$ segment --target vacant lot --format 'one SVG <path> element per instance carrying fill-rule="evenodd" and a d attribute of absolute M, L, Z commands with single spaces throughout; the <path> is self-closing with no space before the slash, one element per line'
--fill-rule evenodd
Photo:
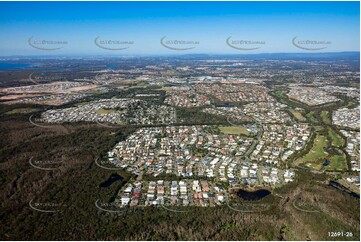
<path fill-rule="evenodd" d="M 302 113 L 298 111 L 293 109 L 290 109 L 290 111 L 296 119 L 303 122 L 304 121 L 306 121 L 306 118 L 301 114 Z"/>
<path fill-rule="evenodd" d="M 238 135 L 242 134 L 244 135 L 248 135 L 250 134 L 248 130 L 244 127 L 238 126 L 220 126 L 219 128 L 221 132 L 225 134 Z"/>
<path fill-rule="evenodd" d="M 99 109 L 95 112 L 98 114 L 109 114 L 114 112 L 117 110 L 111 109 Z"/>
<path fill-rule="evenodd" d="M 5 113 L 6 114 L 10 115 L 13 114 L 25 113 L 29 113 L 39 111 L 39 109 L 33 108 L 17 108 L 15 109 L 14 109 Z"/>

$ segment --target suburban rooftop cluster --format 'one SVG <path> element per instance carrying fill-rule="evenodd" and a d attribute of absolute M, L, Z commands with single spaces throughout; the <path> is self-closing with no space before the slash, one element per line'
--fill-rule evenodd
<path fill-rule="evenodd" d="M 317 87 L 312 87 L 300 85 L 290 85 L 291 88 L 288 94 L 287 93 L 288 97 L 292 98 L 312 106 L 315 105 L 319 105 L 327 103 L 334 102 L 340 100 L 340 99 L 336 97 L 325 91 L 324 91 Z"/>
<path fill-rule="evenodd" d="M 148 105 L 147 102 L 141 100 L 124 98 L 125 99 L 103 99 L 82 104 L 69 108 L 49 110 L 41 114 L 41 120 L 45 122 L 51 123 L 74 122 L 84 121 L 91 122 L 96 122 L 94 121 L 118 124 L 169 124 L 175 122 L 176 116 L 174 108 L 163 105 Z"/>
<path fill-rule="evenodd" d="M 186 108 L 203 106 L 210 105 L 211 103 L 210 98 L 202 94 L 197 93 L 192 89 L 189 87 L 175 87 L 166 91 L 167 97 L 166 97 L 164 102 L 172 106 L 182 107 L 186 107 Z"/>
<path fill-rule="evenodd" d="M 290 117 L 285 111 L 281 110 L 287 106 L 276 102 L 269 101 L 271 102 L 257 102 L 245 104 L 240 107 L 229 106 L 223 107 L 206 108 L 201 111 L 212 114 L 217 115 L 228 117 L 230 122 L 236 123 L 240 121 L 255 121 L 259 123 L 283 123 L 292 122 Z"/>
<path fill-rule="evenodd" d="M 88 96 L 88 94 L 79 92 L 75 93 L 67 93 L 53 94 L 37 96 L 25 95 L 25 97 L 15 100 L 13 100 L 5 102 L 7 104 L 23 103 L 32 104 L 38 104 L 57 105 L 55 106 L 60 105 L 68 103 L 84 98 Z"/>
<path fill-rule="evenodd" d="M 263 125 L 263 134 L 261 140 L 255 148 L 251 156 L 252 159 L 272 164 L 278 164 L 286 161 L 291 155 L 300 150 L 304 147 L 308 140 L 311 132 L 311 130 L 308 125 L 304 124 L 294 124 L 291 126 L 272 124 Z"/>
<path fill-rule="evenodd" d="M 358 105 L 358 107 L 351 109 L 345 108 L 339 109 L 333 112 L 332 116 L 332 120 L 335 125 L 337 125 L 352 128 L 356 129 L 357 127 L 359 130 L 360 126 L 360 108 Z"/>
<path fill-rule="evenodd" d="M 218 100 L 222 102 L 250 102 L 269 101 L 273 101 L 273 99 L 268 93 L 268 89 L 263 86 L 255 84 L 222 84 L 214 83 L 208 84 L 197 84 L 192 87 L 199 93 L 214 97 Z"/>
<path fill-rule="evenodd" d="M 225 159 L 226 156 L 239 156 L 243 155 L 252 142 L 252 138 L 236 135 L 221 135 L 211 134 L 204 131 L 204 126 L 169 126 L 158 128 L 142 128 L 131 135 L 124 141 L 119 142 L 109 154 L 111 160 L 116 160 L 118 166 L 124 167 L 136 167 L 136 171 L 144 170 L 146 174 L 153 176 L 157 176 L 162 173 L 171 174 L 184 177 L 199 176 L 203 176 L 214 177 L 218 171 L 218 167 L 221 163 L 221 158 Z"/>
<path fill-rule="evenodd" d="M 205 180 L 198 180 L 184 179 L 186 180 L 175 181 L 177 180 L 169 181 L 162 180 L 152 181 L 139 181 L 132 183 L 128 183 L 119 193 L 119 202 L 121 207 L 147 206 L 161 205 L 184 206 L 214 206 L 223 204 L 226 200 L 227 194 L 224 188 L 218 186 L 212 182 Z"/>
<path fill-rule="evenodd" d="M 285 130 L 286 146 L 279 140 L 283 136 L 278 136 L 281 131 L 275 126 L 270 127 L 270 134 L 277 136 L 272 138 L 267 132 L 265 148 L 255 148 L 257 153 L 261 149 L 264 155 L 252 161 L 247 157 L 255 145 L 257 141 L 251 138 L 239 135 L 221 135 L 208 133 L 206 129 L 212 126 L 174 126 L 147 128 L 142 128 L 131 135 L 124 141 L 119 142 L 108 154 L 109 162 L 128 171 L 138 175 L 153 177 L 168 174 L 186 179 L 195 178 L 211 179 L 230 186 L 241 185 L 256 185 L 278 186 L 293 180 L 294 172 L 290 170 L 283 170 L 275 166 L 281 158 L 282 152 L 286 150 L 293 152 L 303 144 L 294 141 L 298 136 L 307 137 L 309 131 L 307 126 L 295 125 Z M 276 148 L 269 143 L 277 141 L 281 144 Z M 267 159 L 263 159 L 267 153 Z"/>
<path fill-rule="evenodd" d="M 341 93 L 344 94 L 349 97 L 356 98 L 358 101 L 360 98 L 360 91 L 358 88 L 348 87 L 334 86 L 326 85 L 328 86 L 323 86 L 323 84 L 321 84 L 320 89 L 321 89 L 331 94 L 337 94 Z"/>

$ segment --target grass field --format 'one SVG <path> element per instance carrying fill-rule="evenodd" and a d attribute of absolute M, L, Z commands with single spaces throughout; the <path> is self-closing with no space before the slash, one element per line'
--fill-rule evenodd
<path fill-rule="evenodd" d="M 307 113 L 306 117 L 311 121 L 309 122 L 317 123 L 318 121 L 317 117 L 315 115 L 314 111 L 310 111 L 312 112 Z"/>
<path fill-rule="evenodd" d="M 96 109 L 96 114 L 101 114 L 101 115 L 113 113 L 113 112 L 117 110 L 111 109 L 98 109 L 97 111 Z"/>
<path fill-rule="evenodd" d="M 332 146 L 337 147 L 341 147 L 343 146 L 345 141 L 344 140 L 341 136 L 332 129 L 330 128 L 328 128 L 328 134 L 331 140 L 331 142 Z"/>
<path fill-rule="evenodd" d="M 294 115 L 297 120 L 302 121 L 306 121 L 306 119 L 299 111 L 292 109 L 290 109 L 290 112 Z"/>
<path fill-rule="evenodd" d="M 175 89 L 172 87 L 163 87 L 159 90 L 170 91 Z"/>
<path fill-rule="evenodd" d="M 295 161 L 295 164 L 299 165 L 300 164 L 304 164 L 309 167 L 317 169 L 321 169 L 321 168 L 325 158 L 326 159 L 328 155 L 328 153 L 324 151 L 324 149 L 327 145 L 327 137 L 322 135 L 317 135 L 315 139 L 312 147 L 308 153 Z"/>
<path fill-rule="evenodd" d="M 329 116 L 329 112 L 327 111 L 321 111 L 320 117 L 321 115 L 322 121 L 326 124 L 331 124 L 332 122 Z"/>
<path fill-rule="evenodd" d="M 222 133 L 227 134 L 235 135 L 239 135 L 241 134 L 249 136 L 248 135 L 250 134 L 248 130 L 247 132 L 247 129 L 243 127 L 239 126 L 220 126 L 219 128 Z"/>
<path fill-rule="evenodd" d="M 140 81 L 141 82 L 137 82 L 136 85 L 136 86 L 141 87 L 149 85 L 148 84 L 148 82 Z"/>
<path fill-rule="evenodd" d="M 346 157 L 345 154 L 341 154 L 343 155 L 336 155 L 332 156 L 329 160 L 330 160 L 330 164 L 324 168 L 326 169 L 324 170 L 337 171 L 342 171 L 347 169 L 346 161 Z"/>
<path fill-rule="evenodd" d="M 5 113 L 5 114 L 9 115 L 14 114 L 25 113 L 29 113 L 38 111 L 40 109 L 30 108 L 16 108 L 18 109 L 14 109 Z"/>
<path fill-rule="evenodd" d="M 322 132 L 326 129 L 322 126 L 314 126 L 315 131 L 318 132 Z"/>

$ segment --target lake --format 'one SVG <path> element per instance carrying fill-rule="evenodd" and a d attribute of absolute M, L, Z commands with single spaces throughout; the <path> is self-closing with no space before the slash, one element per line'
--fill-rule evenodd
<path fill-rule="evenodd" d="M 114 183 L 114 182 L 123 180 L 123 177 L 119 176 L 121 175 L 116 174 L 112 174 L 108 179 L 100 184 L 99 187 L 103 188 L 108 187 Z"/>
<path fill-rule="evenodd" d="M 254 191 L 248 191 L 241 189 L 238 190 L 237 195 L 241 198 L 245 200 L 253 201 L 261 199 L 271 194 L 271 192 L 270 191 L 265 189 L 261 189 Z"/>

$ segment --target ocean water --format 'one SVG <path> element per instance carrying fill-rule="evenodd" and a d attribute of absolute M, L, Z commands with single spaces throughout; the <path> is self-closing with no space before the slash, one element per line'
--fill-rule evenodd
<path fill-rule="evenodd" d="M 30 66 L 31 66 L 31 64 L 21 63 L 2 62 L 0 62 L 0 70 L 19 70 L 24 69 Z"/>

